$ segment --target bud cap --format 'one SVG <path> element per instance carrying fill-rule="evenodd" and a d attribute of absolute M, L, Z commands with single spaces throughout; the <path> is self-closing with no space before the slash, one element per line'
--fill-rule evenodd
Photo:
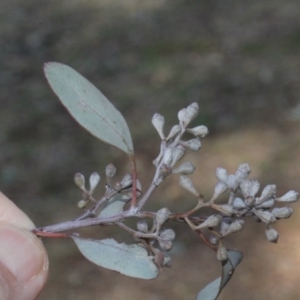
<path fill-rule="evenodd" d="M 266 231 L 265 231 L 268 241 L 275 243 L 277 243 L 279 236 L 278 232 L 271 226 L 269 226 L 271 225 L 267 226 Z"/>
<path fill-rule="evenodd" d="M 220 215 L 216 214 L 209 216 L 203 223 L 202 223 L 196 226 L 195 228 L 198 229 L 209 227 L 215 227 L 219 225 L 223 219 Z"/>
<path fill-rule="evenodd" d="M 90 193 L 91 195 L 100 181 L 100 176 L 97 172 L 93 172 L 95 173 L 92 173 L 89 179 L 90 189 Z"/>
<path fill-rule="evenodd" d="M 165 229 L 161 231 L 159 235 L 161 239 L 166 240 L 174 240 L 176 236 L 176 234 L 174 230 L 172 229 Z"/>
<path fill-rule="evenodd" d="M 220 180 L 218 181 L 225 182 L 226 182 L 228 178 L 228 174 L 226 169 L 219 167 L 216 170 L 216 177 Z"/>
<path fill-rule="evenodd" d="M 295 202 L 297 201 L 299 197 L 299 193 L 293 190 L 292 190 L 288 192 L 282 196 L 278 198 L 276 198 L 277 201 L 291 203 L 291 202 Z"/>
<path fill-rule="evenodd" d="M 156 218 L 157 228 L 159 229 L 168 219 L 171 213 L 169 209 L 167 208 L 163 208 L 159 210 L 158 210 L 156 214 Z"/>
<path fill-rule="evenodd" d="M 116 167 L 111 163 L 107 165 L 105 169 L 106 179 L 107 177 L 107 183 L 109 184 L 114 175 L 115 175 L 116 171 Z"/>
<path fill-rule="evenodd" d="M 224 261 L 228 258 L 227 249 L 225 248 L 221 242 L 220 241 L 218 246 L 217 253 L 217 259 L 220 261 Z"/>
<path fill-rule="evenodd" d="M 76 173 L 74 177 L 74 180 L 76 184 L 81 190 L 85 191 L 85 179 L 84 175 L 80 173 Z"/>
<path fill-rule="evenodd" d="M 179 182 L 181 186 L 193 194 L 198 197 L 199 195 L 199 193 L 195 188 L 190 178 L 186 176 L 181 175 L 179 179 Z"/>
<path fill-rule="evenodd" d="M 263 222 L 267 224 L 275 223 L 276 221 L 276 217 L 272 213 L 268 211 L 258 210 L 254 209 L 256 210 L 253 210 L 255 215 Z"/>
<path fill-rule="evenodd" d="M 138 231 L 145 233 L 149 232 L 148 231 L 148 225 L 146 221 L 144 220 L 139 220 L 137 223 L 137 227 Z"/>
<path fill-rule="evenodd" d="M 294 210 L 290 207 L 283 207 L 279 208 L 277 207 L 273 209 L 272 212 L 277 219 L 288 218 L 292 215 L 293 211 Z"/>
<path fill-rule="evenodd" d="M 181 130 L 180 126 L 178 125 L 179 124 L 175 125 L 172 127 L 170 132 L 167 138 L 165 139 L 168 140 L 172 138 L 180 132 Z"/>
<path fill-rule="evenodd" d="M 198 137 L 202 137 L 202 138 L 206 136 L 208 133 L 208 128 L 206 126 L 202 125 L 192 128 L 188 128 L 187 131 Z"/>
<path fill-rule="evenodd" d="M 195 166 L 191 163 L 190 162 L 186 162 L 184 163 L 177 168 L 172 170 L 172 173 L 179 173 L 183 175 L 189 175 L 193 174 L 195 170 Z"/>
<path fill-rule="evenodd" d="M 164 132 L 163 134 L 164 121 L 164 117 L 161 115 L 157 113 L 155 113 L 152 118 L 152 123 L 155 128 L 159 134 L 161 138 L 161 139 L 165 139 Z"/>
<path fill-rule="evenodd" d="M 185 141 L 181 142 L 182 144 L 188 148 L 193 151 L 199 151 L 201 147 L 201 143 L 199 139 L 197 138 L 193 139 L 192 139 L 188 141 Z"/>

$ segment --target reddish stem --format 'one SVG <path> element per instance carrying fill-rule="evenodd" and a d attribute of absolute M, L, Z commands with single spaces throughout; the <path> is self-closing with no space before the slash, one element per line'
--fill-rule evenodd
<path fill-rule="evenodd" d="M 206 245 L 214 251 L 217 251 L 217 249 L 211 244 L 210 243 L 206 238 L 203 233 L 200 229 L 194 231 L 197 233 L 197 234 L 203 241 Z"/>
<path fill-rule="evenodd" d="M 41 237 L 58 238 L 66 238 L 70 237 L 70 235 L 65 233 L 58 233 L 46 232 L 33 230 L 32 233 L 33 233 L 37 236 Z"/>
<path fill-rule="evenodd" d="M 137 172 L 135 159 L 134 155 L 129 156 L 132 168 L 132 196 L 131 205 L 131 209 L 135 209 L 137 204 Z"/>

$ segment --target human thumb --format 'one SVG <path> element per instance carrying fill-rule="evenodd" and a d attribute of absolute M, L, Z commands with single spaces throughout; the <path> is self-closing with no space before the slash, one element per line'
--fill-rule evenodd
<path fill-rule="evenodd" d="M 6 223 L 0 223 L 0 300 L 32 300 L 36 299 L 45 283 L 47 277 L 48 263 L 48 259 L 44 248 L 38 238 L 29 231 Z"/>

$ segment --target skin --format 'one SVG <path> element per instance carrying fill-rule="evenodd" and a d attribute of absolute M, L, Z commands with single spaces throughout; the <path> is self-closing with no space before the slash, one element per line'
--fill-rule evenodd
<path fill-rule="evenodd" d="M 46 251 L 39 238 L 30 232 L 35 226 L 25 213 L 24 213 L 10 200 L 0 192 L 0 280 L 0 300 L 33 300 L 37 298 L 46 282 L 48 271 L 48 259 Z"/>

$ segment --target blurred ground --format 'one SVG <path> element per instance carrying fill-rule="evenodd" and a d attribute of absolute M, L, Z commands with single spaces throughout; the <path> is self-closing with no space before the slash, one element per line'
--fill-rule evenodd
<path fill-rule="evenodd" d="M 187 156 L 198 168 L 193 178 L 200 191 L 209 198 L 215 183 L 214 172 L 216 167 L 223 166 L 233 173 L 241 162 L 249 162 L 252 168 L 252 178 L 258 178 L 262 184 L 276 183 L 279 195 L 290 189 L 299 189 L 300 167 L 300 125 L 297 107 L 300 97 L 300 4 L 298 0 L 206 1 L 186 0 L 160 1 L 114 0 L 40 1 L 1 0 L 0 11 L 0 147 L 0 189 L 12 199 L 40 226 L 73 218 L 78 213 L 76 205 L 80 195 L 73 182 L 73 174 L 78 171 L 87 175 L 96 170 L 103 175 L 105 165 L 110 162 L 120 167 L 124 162 L 124 155 L 90 136 L 76 124 L 56 99 L 43 77 L 42 64 L 48 61 L 58 61 L 72 66 L 96 85 L 123 112 L 133 134 L 141 178 L 145 185 L 150 181 L 153 169 L 151 163 L 159 148 L 159 139 L 149 123 L 154 112 L 164 114 L 169 129 L 176 121 L 177 110 L 197 100 L 202 111 L 194 124 L 206 124 L 210 130 L 210 136 L 203 140 L 203 148 L 199 154 Z M 213 254 L 200 243 L 192 233 L 188 234 L 178 227 L 178 243 L 174 251 L 172 268 L 163 272 L 158 279 L 148 282 L 128 278 L 97 267 L 85 261 L 69 240 L 45 240 L 50 257 L 50 274 L 48 284 L 39 299 L 91 300 L 96 299 L 191 299 L 203 285 L 218 276 L 218 267 Z M 295 203 L 295 212 L 292 218 L 275 225 L 281 235 L 277 246 L 265 241 L 263 226 L 250 222 L 242 233 L 228 239 L 227 244 L 242 250 L 246 257 L 220 299 L 300 299 L 298 282 L 300 258 L 299 219 L 300 211 Z M 178 187 L 176 178 L 170 178 L 154 196 L 152 207 L 171 206 L 175 211 L 193 206 L 193 199 Z M 120 234 L 106 229 L 105 234 L 113 233 L 120 238 Z"/>

